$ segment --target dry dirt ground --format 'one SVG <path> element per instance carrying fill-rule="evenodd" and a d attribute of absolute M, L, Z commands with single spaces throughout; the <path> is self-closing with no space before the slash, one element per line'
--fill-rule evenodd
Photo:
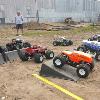
<path fill-rule="evenodd" d="M 40 64 L 36 64 L 32 61 L 24 62 L 20 62 L 22 61 L 18 60 L 4 65 L 0 65 L 0 100 L 52 100 L 73 100 L 72 98 L 66 95 L 54 88 L 44 83 L 33 77 L 32 76 L 33 72 L 34 74 L 36 73 L 38 74 L 40 70 L 41 65 Z M 77 82 L 66 80 L 61 79 L 53 78 L 48 77 L 48 79 L 54 82 L 77 95 L 83 98 L 85 99 L 83 100 L 100 100 L 100 62 L 96 62 L 94 70 L 90 75 L 89 77 L 85 79 L 81 79 Z M 91 33 L 87 33 L 76 35 L 78 34 L 74 35 L 66 32 L 63 34 L 74 41 L 74 45 L 73 46 L 65 47 L 54 47 L 52 46 L 52 42 L 54 35 L 47 34 L 39 36 L 33 36 L 29 37 L 23 36 L 24 39 L 32 43 L 33 44 L 37 44 L 39 45 L 48 47 L 50 49 L 54 50 L 55 53 L 59 53 L 63 50 L 67 50 L 66 49 L 70 50 L 75 48 L 80 44 L 82 40 L 88 37 L 90 37 Z M 8 31 L 2 30 L 0 30 L 0 43 L 1 45 L 6 43 L 15 37 L 15 31 L 13 31 L 12 29 Z M 5 99 L 3 98 L 1 97 L 5 97 Z M 6 30 L 8 30 L 7 28 Z"/>

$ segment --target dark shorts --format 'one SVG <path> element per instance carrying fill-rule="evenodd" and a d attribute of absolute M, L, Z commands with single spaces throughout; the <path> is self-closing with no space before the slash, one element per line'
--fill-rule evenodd
<path fill-rule="evenodd" d="M 23 29 L 23 24 L 17 24 L 16 27 L 16 29 Z"/>

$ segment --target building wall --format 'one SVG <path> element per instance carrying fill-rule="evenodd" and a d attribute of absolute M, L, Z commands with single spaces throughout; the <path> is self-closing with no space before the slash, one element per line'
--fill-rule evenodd
<path fill-rule="evenodd" d="M 75 20 L 78 21 L 82 20 L 89 21 L 96 21 L 97 17 L 100 12 L 99 10 L 100 8 L 100 2 L 95 2 L 95 0 L 36 0 L 38 2 L 35 2 L 35 0 L 4 0 L 0 0 L 0 18 L 5 18 L 6 20 L 6 22 L 14 22 L 14 17 L 15 19 L 16 13 L 17 11 L 21 11 L 21 12 L 23 15 L 25 19 L 24 21 L 34 20 L 32 19 L 36 20 L 36 14 L 38 9 L 39 13 L 39 18 L 41 22 L 46 21 L 53 21 L 51 22 L 60 21 L 65 21 L 63 20 L 67 17 L 71 17 Z"/>
<path fill-rule="evenodd" d="M 43 8 L 41 8 L 40 13 L 40 18 L 42 18 L 41 20 L 45 21 L 46 20 L 47 22 L 49 18 L 49 21 L 65 21 L 63 20 L 67 17 L 71 17 L 75 20 L 78 21 L 82 20 L 87 21 L 91 21 L 93 22 L 97 20 L 98 13 L 97 9 L 98 9 L 96 5 L 97 4 L 99 4 L 94 0 L 55 0 L 55 5 L 54 9 L 45 9 L 45 7 Z"/>
<path fill-rule="evenodd" d="M 7 23 L 11 23 L 15 21 L 16 12 L 19 11 L 20 11 L 25 18 L 25 21 L 27 21 L 27 17 L 34 17 L 35 15 L 34 9 L 35 5 L 35 0 L 0 0 L 0 18 L 5 18 Z"/>

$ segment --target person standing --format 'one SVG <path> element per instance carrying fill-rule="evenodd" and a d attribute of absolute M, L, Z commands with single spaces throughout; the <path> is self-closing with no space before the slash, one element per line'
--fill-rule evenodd
<path fill-rule="evenodd" d="M 15 18 L 16 30 L 17 28 L 17 34 L 15 35 L 19 35 L 18 32 L 19 34 L 19 30 L 20 28 L 23 35 L 23 17 L 20 12 L 17 12 L 17 16 Z"/>

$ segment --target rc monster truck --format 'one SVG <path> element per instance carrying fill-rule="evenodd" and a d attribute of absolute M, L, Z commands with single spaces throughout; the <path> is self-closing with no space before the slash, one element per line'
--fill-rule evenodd
<path fill-rule="evenodd" d="M 85 78 L 88 77 L 89 73 L 91 72 L 94 67 L 94 61 L 92 57 L 90 57 L 92 56 L 88 54 L 80 51 L 72 51 L 74 52 L 68 51 L 63 51 L 62 53 L 54 58 L 53 61 L 54 66 L 58 68 L 61 68 L 66 64 L 70 65 L 76 68 L 77 68 L 77 72 L 76 70 L 78 76 L 81 78 Z"/>
<path fill-rule="evenodd" d="M 62 37 L 54 39 L 53 44 L 55 46 L 68 46 L 73 45 L 73 42 L 70 40 L 65 38 L 65 37 Z"/>
<path fill-rule="evenodd" d="M 7 42 L 6 47 L 8 50 L 9 51 L 18 50 L 19 49 L 26 48 L 31 46 L 30 43 L 26 42 L 22 42 L 24 41 L 20 39 L 12 39 L 12 42 L 10 43 L 8 43 Z"/>
<path fill-rule="evenodd" d="M 32 46 L 28 48 L 26 48 L 22 51 L 19 51 L 19 56 L 22 61 L 28 61 L 30 59 L 35 59 L 33 60 L 37 63 L 42 63 L 44 60 L 44 58 L 48 59 L 52 59 L 54 56 L 54 52 L 50 50 L 49 50 L 46 48 L 41 47 L 36 45 Z"/>
<path fill-rule="evenodd" d="M 100 61 L 100 42 L 94 41 L 92 41 L 84 40 L 82 45 L 77 48 L 78 51 L 82 51 L 86 53 L 90 53 L 94 55 L 95 59 L 98 61 Z"/>
<path fill-rule="evenodd" d="M 87 40 L 89 41 L 96 41 L 100 42 L 100 35 L 96 35 L 92 36 L 92 37 Z"/>

